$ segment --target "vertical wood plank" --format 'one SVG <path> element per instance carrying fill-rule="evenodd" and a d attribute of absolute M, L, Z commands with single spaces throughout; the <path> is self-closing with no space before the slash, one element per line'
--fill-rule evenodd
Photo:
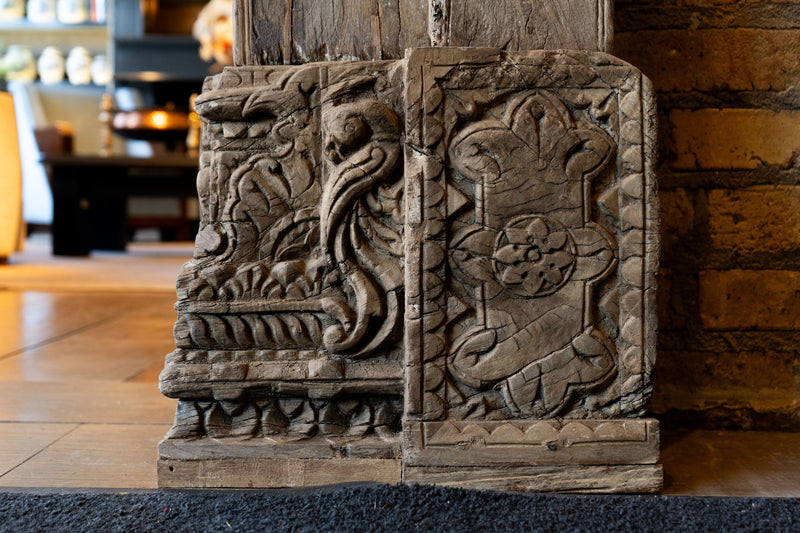
<path fill-rule="evenodd" d="M 373 0 L 294 0 L 292 14 L 292 32 L 293 40 L 292 63 L 301 63 L 320 60 L 353 59 L 375 59 L 370 52 L 373 44 L 372 27 Z"/>
<path fill-rule="evenodd" d="M 287 0 L 237 0 L 237 2 L 250 5 L 250 19 L 243 21 L 235 20 L 238 15 L 247 16 L 248 10 L 234 11 L 235 26 L 234 49 L 240 48 L 237 41 L 241 40 L 243 49 L 241 55 L 243 60 L 242 65 L 274 64 L 280 64 L 284 62 L 284 34 L 283 29 L 285 24 Z"/>
<path fill-rule="evenodd" d="M 292 35 L 293 23 L 293 0 L 285 0 L 284 23 L 282 30 L 283 47 L 282 54 L 284 64 L 290 64 L 292 55 L 293 43 Z"/>
<path fill-rule="evenodd" d="M 415 48 L 430 47 L 431 43 L 429 38 L 427 25 L 428 7 L 427 0 L 397 0 L 399 17 L 398 22 L 397 36 L 398 40 L 398 52 L 390 58 L 404 58 L 406 48 Z"/>
<path fill-rule="evenodd" d="M 498 47 L 508 51 L 543 49 L 580 49 L 605 51 L 611 26 L 608 16 L 610 0 L 556 0 L 532 2 L 528 0 L 495 0 L 489 3 L 482 0 L 462 0 L 449 3 L 447 37 L 443 45 L 451 46 Z"/>
<path fill-rule="evenodd" d="M 253 64 L 248 55 L 253 49 L 251 28 L 254 20 L 252 14 L 252 0 L 234 0 L 233 11 L 233 34 L 234 36 L 232 46 L 234 65 L 240 66 Z"/>
<path fill-rule="evenodd" d="M 237 65 L 296 63 L 315 61 L 359 59 L 366 60 L 403 58 L 406 49 L 432 46 L 491 47 L 510 51 L 544 49 L 576 49 L 610 51 L 613 37 L 613 0 L 457 0 L 237 0 L 235 12 L 235 61 Z"/>

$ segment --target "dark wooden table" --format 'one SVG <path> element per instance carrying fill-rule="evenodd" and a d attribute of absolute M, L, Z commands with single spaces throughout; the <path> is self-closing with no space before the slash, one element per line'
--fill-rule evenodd
<path fill-rule="evenodd" d="M 52 232 L 54 255 L 88 255 L 91 249 L 110 250 L 125 250 L 127 239 L 127 199 L 132 196 L 171 196 L 185 198 L 196 197 L 196 179 L 198 168 L 198 158 L 191 156 L 175 155 L 140 158 L 122 155 L 103 156 L 95 155 L 45 154 L 41 160 L 48 170 L 54 202 Z"/>

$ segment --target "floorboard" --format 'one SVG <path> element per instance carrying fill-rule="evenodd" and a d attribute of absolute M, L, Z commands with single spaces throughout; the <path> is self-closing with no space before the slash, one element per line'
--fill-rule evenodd
<path fill-rule="evenodd" d="M 156 382 L 166 354 L 173 349 L 172 328 L 175 318 L 174 278 L 181 263 L 189 258 L 191 247 L 133 247 L 129 254 L 101 254 L 91 259 L 52 259 L 37 241 L 30 253 L 12 257 L 9 267 L 0 266 L 0 487 L 151 488 L 156 487 L 156 444 L 166 433 L 173 418 L 176 401 L 161 396 Z M 662 457 L 665 475 L 665 494 L 709 496 L 800 496 L 800 433 L 681 431 L 663 430 Z M 59 286 L 59 279 L 42 279 L 61 268 L 69 275 L 65 285 Z M 55 285 L 53 292 L 26 289 Z M 120 285 L 107 292 L 114 280 L 120 280 Z M 124 287 L 136 287 L 138 292 L 123 292 Z M 38 265 L 48 266 L 51 270 L 34 269 Z M 14 288 L 3 290 L 5 281 Z"/>
<path fill-rule="evenodd" d="M 2 381 L 0 385 L 0 422 L 54 422 L 77 423 L 166 424 L 172 423 L 176 401 L 165 397 L 160 394 L 156 383 L 132 383 L 93 381 L 66 382 Z"/>
<path fill-rule="evenodd" d="M 169 428 L 169 425 L 109 425 L 88 424 L 80 426 L 0 478 L 0 486 L 8 487 L 97 488 L 156 488 L 156 445 Z"/>
<path fill-rule="evenodd" d="M 5 474 L 77 428 L 77 424 L 47 423 L 10 423 L 0 423 L 0 435 L 2 435 L 2 442 L 0 446 L 0 476 Z"/>

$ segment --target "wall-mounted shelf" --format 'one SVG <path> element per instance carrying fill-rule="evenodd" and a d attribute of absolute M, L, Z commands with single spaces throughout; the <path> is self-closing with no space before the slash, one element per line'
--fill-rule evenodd
<path fill-rule="evenodd" d="M 0 31 L 7 31 L 11 30 L 16 31 L 63 31 L 67 32 L 78 31 L 89 31 L 93 30 L 105 32 L 106 28 L 106 24 L 91 23 L 71 24 L 65 24 L 57 22 L 53 22 L 41 23 L 31 22 L 26 19 L 20 19 L 16 20 L 0 20 Z"/>
<path fill-rule="evenodd" d="M 27 46 L 38 56 L 46 46 L 56 46 L 65 54 L 72 48 L 76 46 L 85 46 L 93 55 L 106 53 L 108 44 L 108 30 L 106 24 L 96 24 L 92 23 L 80 24 L 42 23 L 38 24 L 29 22 L 25 19 L 0 21 L 0 42 L 3 48 L 13 44 Z"/>

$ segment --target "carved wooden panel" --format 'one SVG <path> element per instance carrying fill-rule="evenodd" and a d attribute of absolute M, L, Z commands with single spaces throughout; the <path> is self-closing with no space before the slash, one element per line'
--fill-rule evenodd
<path fill-rule="evenodd" d="M 466 422 L 495 435 L 494 420 L 571 419 L 606 419 L 641 415 L 651 392 L 650 376 L 655 353 L 654 292 L 658 245 L 656 184 L 652 173 L 654 124 L 652 90 L 637 70 L 611 58 L 576 52 L 530 52 L 526 54 L 502 54 L 488 49 L 414 50 L 407 66 L 406 257 L 406 464 L 508 462 L 508 453 L 484 454 L 454 447 L 449 454 L 427 453 L 441 421 Z M 522 422 L 501 426 L 507 446 L 524 443 L 529 426 Z"/>
<path fill-rule="evenodd" d="M 230 68 L 208 80 L 195 106 L 204 123 L 199 178 L 201 225 L 194 257 L 179 274 L 175 353 L 170 354 L 160 382 L 163 393 L 179 399 L 175 424 L 160 449 L 170 477 L 178 461 L 202 461 L 188 471 L 205 473 L 216 458 L 278 461 L 264 471 L 285 472 L 303 458 L 346 471 L 339 461 L 369 460 L 374 473 L 403 468 L 403 480 L 469 476 L 470 469 L 496 466 L 504 484 L 535 471 L 521 467 L 562 465 L 574 480 L 558 486 L 564 488 L 586 480 L 570 468 L 580 464 L 633 479 L 630 490 L 653 490 L 659 483 L 657 422 L 640 418 L 649 399 L 655 350 L 655 277 L 658 255 L 658 207 L 653 173 L 654 107 L 650 83 L 634 68 L 606 54 L 575 51 L 504 52 L 497 49 L 432 48 L 412 51 L 406 60 Z M 551 487 L 527 479 L 525 487 Z"/>
<path fill-rule="evenodd" d="M 433 46 L 490 46 L 512 51 L 531 49 L 574 49 L 610 51 L 613 32 L 613 0 L 426 0 L 336 0 L 322 2 L 318 0 L 236 0 L 235 9 L 236 38 L 234 56 L 236 65 L 260 65 L 335 60 L 402 59 L 406 49 Z"/>
<path fill-rule="evenodd" d="M 402 215 L 402 111 L 401 72 L 393 62 L 231 69 L 209 80 L 195 107 L 205 122 L 198 186 L 202 220 L 193 260 L 185 265 L 178 279 L 178 319 L 175 327 L 176 351 L 169 355 L 160 383 L 163 393 L 182 399 L 171 438 L 358 436 L 390 437 L 398 429 L 401 410 L 403 355 L 400 339 L 403 306 Z"/>

